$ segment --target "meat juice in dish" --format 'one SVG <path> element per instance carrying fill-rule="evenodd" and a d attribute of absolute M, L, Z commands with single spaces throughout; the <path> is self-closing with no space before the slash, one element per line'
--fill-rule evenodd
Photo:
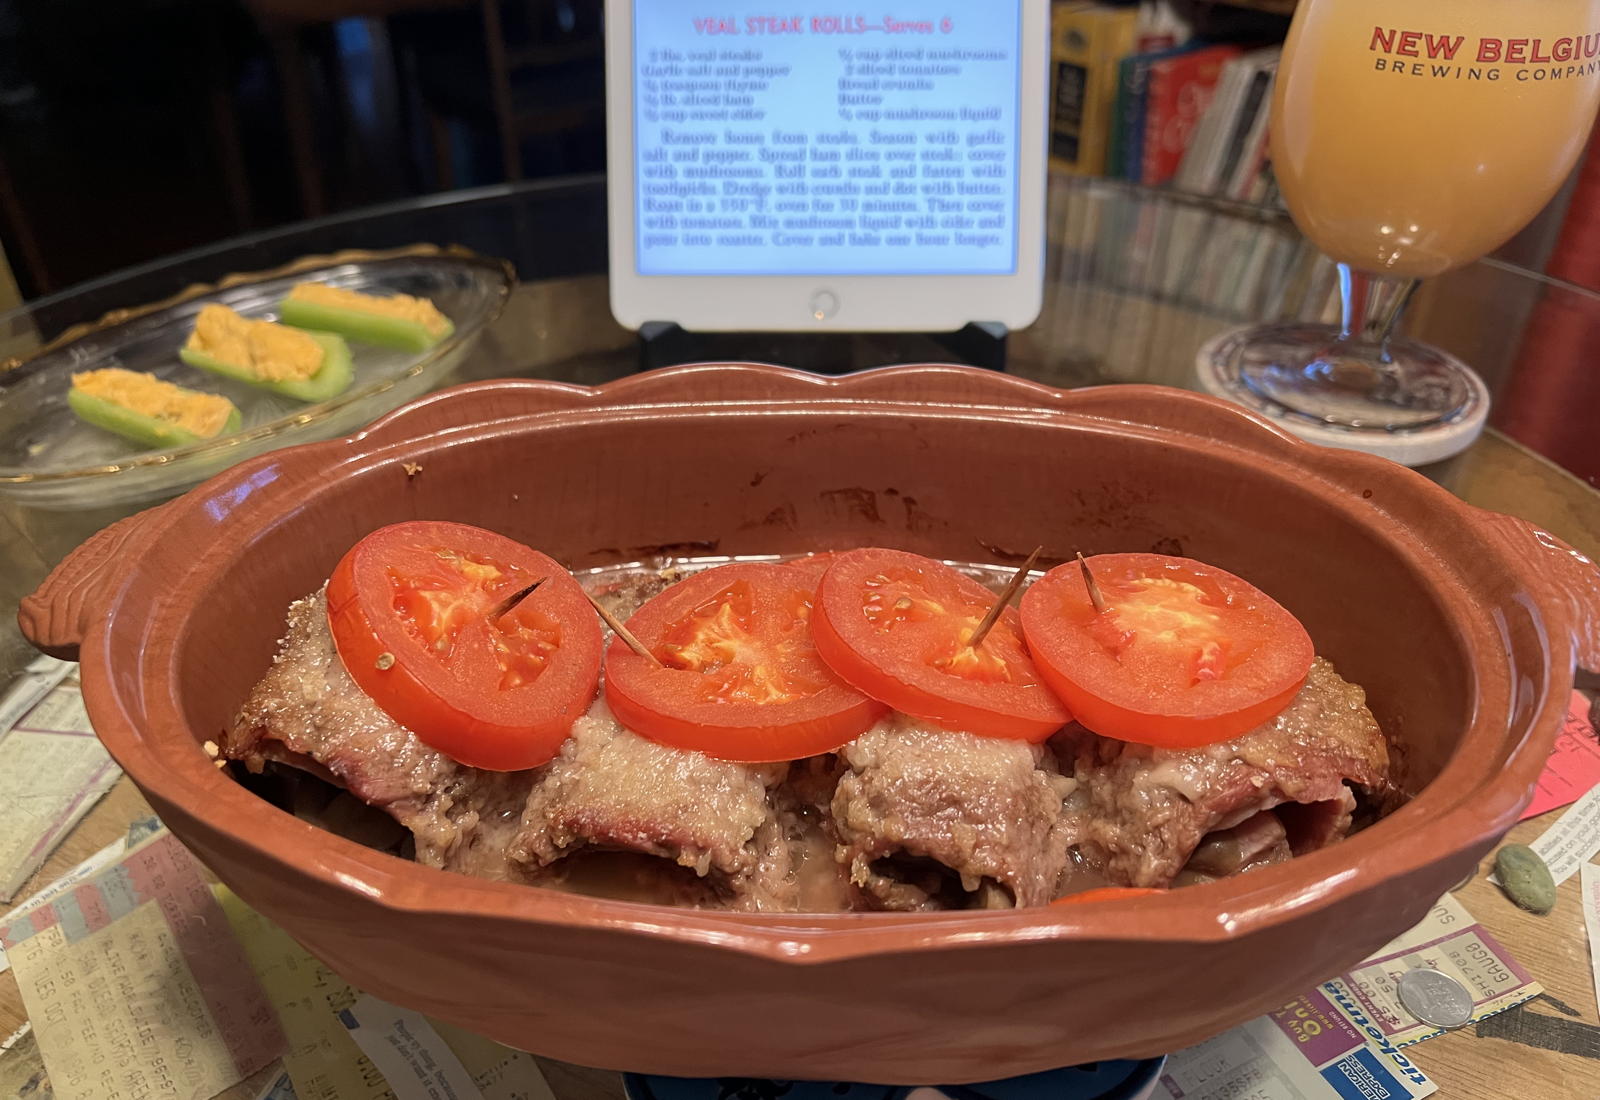
<path fill-rule="evenodd" d="M 1201 563 L 1147 554 L 1088 558 L 1102 606 L 1097 607 L 1075 562 L 1050 571 L 973 646 L 969 640 L 1010 570 L 945 564 L 891 549 L 846 551 L 791 561 L 632 563 L 573 578 L 547 557 L 500 536 L 455 524 L 413 523 L 382 529 L 351 550 L 326 587 L 294 603 L 278 654 L 219 745 L 242 779 L 289 809 L 362 841 L 447 871 L 616 898 L 741 911 L 927 910 L 1027 906 L 1131 895 L 1247 871 L 1336 842 L 1391 797 L 1388 747 L 1358 688 L 1342 680 L 1288 613 L 1243 581 Z M 642 655 L 614 636 L 597 664 L 603 637 L 579 584 L 635 634 Z"/>

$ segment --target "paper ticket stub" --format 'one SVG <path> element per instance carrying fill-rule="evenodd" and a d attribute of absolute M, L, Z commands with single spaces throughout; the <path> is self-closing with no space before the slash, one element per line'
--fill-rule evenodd
<path fill-rule="evenodd" d="M 1533 799 L 1521 816 L 1522 820 L 1571 804 L 1600 783 L 1600 742 L 1590 718 L 1591 703 L 1581 691 L 1573 690 L 1563 726 L 1537 784 Z"/>
<path fill-rule="evenodd" d="M 1437 1091 L 1437 1085 L 1392 1046 L 1383 1051 L 1319 993 L 1311 993 L 1272 1013 L 1169 1057 L 1157 1096 L 1174 1100 L 1419 1100 Z"/>
<path fill-rule="evenodd" d="M 64 1100 L 131 1100 L 135 1097 L 205 1100 L 265 1067 L 282 1054 L 285 1044 L 281 1028 L 198 865 L 171 833 L 160 833 L 78 885 L 12 919 L 0 931 L 56 1095 Z"/>
<path fill-rule="evenodd" d="M 116 781 L 121 772 L 94 735 L 75 678 L 53 668 L 24 679 L 0 705 L 0 902 L 9 900 L 79 820 Z"/>
<path fill-rule="evenodd" d="M 217 889 L 221 905 L 281 1017 L 291 1047 L 283 1062 L 298 1100 L 405 1100 L 412 1096 L 448 1097 L 452 1092 L 466 1100 L 556 1100 L 534 1057 L 477 1035 L 362 994 L 310 955 L 283 931 L 224 888 Z M 440 1082 L 429 1076 L 441 1067 L 450 1070 Z M 441 1091 L 430 1093 L 425 1086 L 431 1083 Z"/>
<path fill-rule="evenodd" d="M 1543 991 L 1541 987 L 1488 931 L 1478 924 L 1452 895 L 1444 895 L 1425 919 L 1348 973 L 1324 983 L 1320 990 L 1356 1027 L 1382 1045 L 1401 1047 L 1443 1034 L 1441 1028 L 1417 1020 L 1400 1002 L 1396 983 L 1405 972 L 1418 967 L 1433 968 L 1459 981 L 1473 997 L 1472 1023 L 1519 1004 Z"/>
<path fill-rule="evenodd" d="M 393 1100 L 394 1095 L 381 1074 L 350 1037 L 337 1014 L 354 1003 L 359 995 L 343 980 L 311 956 L 284 931 L 254 911 L 229 890 L 219 887 L 216 894 L 228 921 L 277 1012 L 288 1041 L 283 1061 L 298 1100 Z"/>
<path fill-rule="evenodd" d="M 116 841 L 95 853 L 68 871 L 63 876 L 19 904 L 10 912 L 0 917 L 0 928 L 6 927 L 15 919 L 48 900 L 57 896 L 113 863 L 125 851 L 126 845 L 121 841 Z M 9 960 L 4 951 L 0 948 L 0 974 L 9 968 Z"/>

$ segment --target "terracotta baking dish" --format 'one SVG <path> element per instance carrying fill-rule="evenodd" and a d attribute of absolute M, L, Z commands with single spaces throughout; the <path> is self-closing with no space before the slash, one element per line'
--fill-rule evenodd
<path fill-rule="evenodd" d="M 359 987 L 531 1051 L 589 1065 L 677 1075 L 812 1077 L 908 1084 L 981 1080 L 1079 1062 L 1171 1052 L 1279 1005 L 1411 926 L 1517 820 L 1564 712 L 1575 660 L 1600 666 L 1600 576 L 1588 560 L 1518 520 L 1473 509 L 1416 474 L 1378 459 L 1306 446 L 1218 400 L 1139 385 L 1060 392 L 1000 375 L 949 367 L 897 368 L 831 380 L 765 367 L 709 364 L 638 376 L 594 390 L 519 380 L 460 387 L 412 403 L 350 439 L 294 447 L 245 462 L 170 503 L 114 525 L 77 550 L 21 608 L 24 631 L 44 651 L 81 655 L 87 707 L 102 738 L 169 825 L 222 879 Z M 420 517 L 457 519 L 511 534 L 579 568 L 658 552 L 765 555 L 878 543 L 966 561 L 1013 562 L 1042 541 L 1048 555 L 1156 549 L 1196 556 L 1244 575 L 1288 605 L 1346 677 L 1366 687 L 1375 715 L 1401 747 L 1409 804 L 1342 845 L 1237 878 L 1137 902 L 943 915 L 734 916 L 599 900 L 448 875 L 371 851 L 283 814 L 218 772 L 204 751 L 269 662 L 288 602 L 318 586 L 347 546 L 381 523 Z"/>

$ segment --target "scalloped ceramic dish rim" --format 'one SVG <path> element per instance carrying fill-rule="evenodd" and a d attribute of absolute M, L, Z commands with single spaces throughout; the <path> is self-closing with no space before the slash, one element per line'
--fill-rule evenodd
<path fill-rule="evenodd" d="M 1049 940 L 1204 943 L 1243 937 L 1264 926 L 1307 915 L 1354 894 L 1384 887 L 1448 856 L 1486 845 L 1512 825 L 1545 756 L 1529 750 L 1540 738 L 1527 736 L 1509 750 L 1504 769 L 1474 778 L 1473 751 L 1504 738 L 1505 719 L 1485 715 L 1477 704 L 1458 748 L 1435 779 L 1405 806 L 1342 844 L 1237 878 L 1136 901 L 1108 901 L 1085 909 L 1041 907 L 983 914 L 727 914 L 607 900 L 456 875 L 382 854 L 284 814 L 217 771 L 188 726 L 172 680 L 183 631 L 144 651 L 145 695 L 172 708 L 186 741 L 148 741 L 109 682 L 108 624 L 138 568 L 133 565 L 83 638 L 85 695 L 103 738 L 138 784 L 185 815 L 197 826 L 252 850 L 283 871 L 286 883 L 303 874 L 393 912 L 466 921 L 503 920 L 653 935 L 798 964 L 833 962 L 865 955 Z M 519 381 L 479 383 L 443 391 L 395 411 L 354 436 L 277 451 L 239 465 L 190 492 L 199 499 L 295 452 L 324 448 L 335 461 L 324 467 L 321 489 L 348 472 L 416 456 L 416 452 L 539 424 L 646 415 L 852 409 L 1053 421 L 1153 439 L 1176 448 L 1224 449 L 1231 461 L 1261 463 L 1262 450 L 1164 427 L 1138 425 L 1072 407 L 1075 394 L 1092 394 L 1109 388 L 1064 392 L 1009 378 L 1006 382 L 1057 407 L 922 403 L 841 394 L 822 402 L 788 394 L 703 402 L 621 401 L 640 376 L 597 388 Z M 506 386 L 615 399 L 603 405 L 515 414 L 416 435 L 395 434 L 409 409 L 467 391 Z M 1246 413 L 1223 406 L 1281 447 L 1285 466 L 1334 486 L 1352 475 L 1433 498 L 1432 505 L 1476 511 L 1414 473 L 1370 456 L 1315 448 Z M 1558 670 L 1571 665 L 1572 639 L 1545 629 L 1549 663 L 1527 729 L 1552 729 L 1567 705 Z M 1417 563 L 1427 543 L 1394 519 L 1369 520 L 1386 531 L 1402 556 Z M 835 380 L 774 368 L 757 369 L 843 390 L 878 371 Z M 1165 401 L 1224 404 L 1216 399 L 1155 387 L 1120 387 L 1116 390 L 1160 391 Z M 295 481 L 289 477 L 258 490 L 264 500 Z M 1483 538 L 1481 548 L 1509 565 L 1504 553 Z M 1134 911 L 1162 918 L 1132 925 L 1127 919 Z M 1460 624 L 1461 602 L 1447 603 L 1451 621 Z M 160 686 L 151 691 L 148 670 L 161 668 Z M 293 507 L 281 510 L 275 522 L 293 522 Z M 1356 507 L 1348 500 L 1327 498 L 1329 506 Z M 145 625 L 170 612 L 161 604 Z M 1452 782 L 1462 787 L 1452 800 L 1445 787 Z M 370 439 L 378 444 L 370 450 L 352 450 Z M 1449 567 L 1432 558 L 1435 575 Z"/>
<path fill-rule="evenodd" d="M 131 470 L 181 464 L 199 465 L 235 449 L 280 434 L 290 428 L 325 420 L 354 404 L 377 395 L 419 375 L 482 331 L 501 314 L 516 281 L 507 262 L 462 251 L 432 255 L 393 255 L 363 262 L 376 265 L 421 261 L 478 268 L 500 275 L 498 291 L 489 308 L 464 324 L 456 324 L 451 334 L 424 352 L 404 370 L 328 400 L 308 405 L 301 411 L 226 436 L 164 450 L 141 453 L 123 461 L 66 469 L 34 471 L 15 466 L 0 466 L 0 487 L 62 482 L 113 475 Z M 63 345 L 45 347 L 16 363 L 11 369 L 19 369 L 44 354 L 52 354 L 103 331 L 144 319 L 149 313 L 141 312 L 103 327 L 97 324 Z M 348 265 L 349 261 L 333 261 L 305 269 L 294 274 L 310 274 Z M 196 298 L 250 284 L 246 280 L 226 287 L 210 287 Z M 259 282 L 284 277 L 280 271 L 255 273 Z"/>

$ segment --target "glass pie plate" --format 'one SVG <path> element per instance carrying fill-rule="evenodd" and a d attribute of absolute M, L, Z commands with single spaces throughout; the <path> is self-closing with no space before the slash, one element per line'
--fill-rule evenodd
<path fill-rule="evenodd" d="M 418 246 L 391 252 L 354 252 L 305 257 L 276 270 L 229 276 L 217 284 L 192 287 L 167 301 L 113 312 L 95 322 L 71 328 L 33 353 L 0 362 L 0 498 L 13 505 L 59 512 L 120 512 L 177 495 L 236 462 L 271 449 L 348 434 L 386 412 L 448 380 L 485 327 L 498 316 L 516 279 L 510 264 L 461 249 Z M 276 319 L 278 304 L 294 284 L 315 281 L 376 295 L 402 293 L 429 299 L 455 324 L 453 334 L 425 352 L 402 351 L 349 340 L 356 379 L 348 390 L 331 400 L 310 405 L 189 367 L 177 357 L 202 306 L 218 301 L 254 319 Z M 72 373 L 106 367 L 146 372 L 179 385 L 226 396 L 239 407 L 244 425 L 238 432 L 169 450 L 148 449 L 78 420 L 66 401 Z"/>

